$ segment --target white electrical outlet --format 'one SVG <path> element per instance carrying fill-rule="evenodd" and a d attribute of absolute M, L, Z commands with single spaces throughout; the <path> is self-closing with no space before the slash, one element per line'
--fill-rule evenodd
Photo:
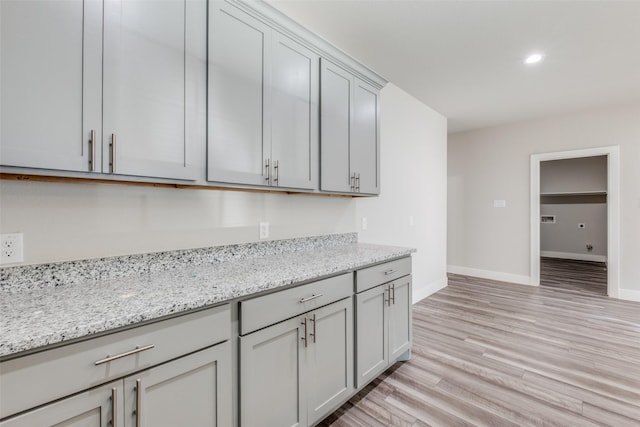
<path fill-rule="evenodd" d="M 368 226 L 368 224 L 367 217 L 363 217 L 362 220 L 361 225 L 361 229 L 363 230 L 367 230 Z"/>
<path fill-rule="evenodd" d="M 10 234 L 4 234 L 0 235 L 0 249 L 1 253 L 0 262 L 2 264 L 10 264 L 23 262 L 23 233 L 12 233 Z"/>
<path fill-rule="evenodd" d="M 265 239 L 269 238 L 269 222 L 260 222 L 259 225 L 259 235 L 260 239 Z"/>

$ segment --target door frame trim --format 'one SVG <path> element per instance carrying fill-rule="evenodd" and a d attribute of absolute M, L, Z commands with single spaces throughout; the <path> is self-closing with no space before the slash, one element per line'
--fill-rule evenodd
<path fill-rule="evenodd" d="M 545 161 L 587 157 L 607 155 L 607 255 L 608 260 L 607 269 L 607 293 L 609 297 L 619 298 L 620 290 L 620 258 L 619 254 L 620 242 L 620 164 L 619 145 L 558 152 L 532 154 L 530 161 L 530 248 L 530 275 L 531 285 L 538 286 L 540 281 L 540 162 Z"/>

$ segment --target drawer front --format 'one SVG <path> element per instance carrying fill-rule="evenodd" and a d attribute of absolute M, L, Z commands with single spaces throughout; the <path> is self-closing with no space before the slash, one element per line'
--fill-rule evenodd
<path fill-rule="evenodd" d="M 406 275 L 411 274 L 411 257 L 406 257 L 396 260 L 376 265 L 356 271 L 356 293 L 362 292 L 377 286 L 381 284 L 389 282 Z"/>
<path fill-rule="evenodd" d="M 65 346 L 10 360 L 0 363 L 0 419 L 30 408 L 98 385 L 150 367 L 199 349 L 230 339 L 230 309 L 229 304 L 165 320 Z M 95 365 L 109 356 L 116 356 L 151 345 L 155 347 Z"/>
<path fill-rule="evenodd" d="M 240 302 L 240 334 L 244 335 L 257 330 L 344 298 L 353 295 L 353 276 L 351 272 L 342 275 L 277 292 Z"/>

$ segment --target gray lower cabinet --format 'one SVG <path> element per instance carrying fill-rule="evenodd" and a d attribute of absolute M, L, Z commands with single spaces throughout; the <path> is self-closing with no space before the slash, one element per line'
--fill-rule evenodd
<path fill-rule="evenodd" d="M 321 159 L 320 188 L 324 191 L 371 194 L 378 194 L 380 182 L 379 173 L 379 90 L 354 76 L 346 70 L 322 58 L 321 63 Z"/>
<path fill-rule="evenodd" d="M 407 275 L 393 281 L 367 290 L 356 295 L 356 388 L 362 387 L 376 377 L 411 348 L 411 276 Z"/>
<path fill-rule="evenodd" d="M 207 176 L 209 181 L 237 184 L 305 189 L 317 189 L 318 165 L 318 113 L 319 84 L 318 55 L 299 43 L 275 30 L 247 12 L 226 2 L 216 1 L 209 4 L 209 44 L 208 143 Z"/>
<path fill-rule="evenodd" d="M 125 378 L 84 392 L 28 412 L 0 423 L 1 427 L 21 427 L 62 425 L 67 426 L 94 426 L 98 427 L 117 426 L 159 426 L 174 427 L 179 425 L 200 426 L 228 426 L 232 425 L 231 402 L 231 379 L 229 342 L 220 344 Z"/>
<path fill-rule="evenodd" d="M 294 426 L 305 426 L 315 424 L 353 393 L 353 334 L 352 297 L 339 301 L 240 337 L 240 423 L 243 427 Z"/>

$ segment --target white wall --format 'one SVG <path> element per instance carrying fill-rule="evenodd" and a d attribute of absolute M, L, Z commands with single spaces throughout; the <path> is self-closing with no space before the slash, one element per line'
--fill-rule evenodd
<path fill-rule="evenodd" d="M 621 296 L 632 298 L 640 297 L 640 171 L 640 101 L 630 104 L 550 117 L 480 130 L 449 135 L 448 168 L 449 185 L 448 224 L 448 262 L 450 271 L 465 271 L 527 282 L 530 276 L 529 265 L 530 236 L 529 221 L 530 210 L 529 203 L 530 154 L 616 145 L 620 147 L 620 235 L 620 278 Z M 507 204 L 506 208 L 493 208 L 493 199 L 505 199 Z"/>
<path fill-rule="evenodd" d="M 82 259 L 249 242 L 259 240 L 259 221 L 270 221 L 270 238 L 278 239 L 348 232 L 355 231 L 355 201 L 348 198 L 206 190 L 176 189 L 104 184 L 45 183 L 38 182 L 0 181 L 0 229 L 2 233 L 24 232 L 25 264 Z"/>
<path fill-rule="evenodd" d="M 381 96 L 381 195 L 376 198 L 357 199 L 357 222 L 360 229 L 363 217 L 367 217 L 368 229 L 364 230 L 359 229 L 359 239 L 363 242 L 415 247 L 418 251 L 413 256 L 413 288 L 414 302 L 446 286 L 446 163 L 447 151 L 446 118 L 431 109 L 392 84 L 388 84 L 383 90 Z M 414 225 L 410 225 L 410 216 Z"/>

